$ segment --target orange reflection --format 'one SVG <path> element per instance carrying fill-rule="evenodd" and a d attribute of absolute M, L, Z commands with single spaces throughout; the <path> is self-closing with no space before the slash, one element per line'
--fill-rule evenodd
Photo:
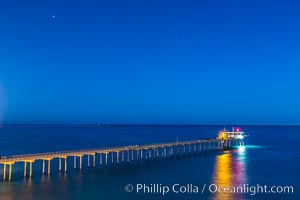
<path fill-rule="evenodd" d="M 244 194 L 236 189 L 236 191 L 224 191 L 224 188 L 228 187 L 230 188 L 235 187 L 233 188 L 244 186 L 242 185 L 247 184 L 246 168 L 245 164 L 246 158 L 246 150 L 244 146 L 235 150 L 228 151 L 223 154 L 216 157 L 215 167 L 213 176 L 211 184 L 215 184 L 217 186 L 221 188 L 220 192 L 216 191 L 217 192 L 212 192 L 212 200 L 225 200 L 238 199 L 240 200 L 245 199 Z"/>
<path fill-rule="evenodd" d="M 231 160 L 231 156 L 229 153 L 225 153 L 216 157 L 216 160 L 214 174 L 212 184 L 214 184 L 222 188 L 233 185 L 232 184 L 232 177 Z M 229 200 L 233 199 L 231 193 L 219 192 L 214 192 L 212 198 L 214 200 Z"/>

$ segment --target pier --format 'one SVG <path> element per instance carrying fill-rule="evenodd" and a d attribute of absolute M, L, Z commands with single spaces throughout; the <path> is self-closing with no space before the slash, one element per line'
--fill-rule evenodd
<path fill-rule="evenodd" d="M 24 163 L 24 177 L 32 178 L 33 164 L 37 161 L 42 161 L 42 166 L 41 173 L 44 174 L 50 175 L 52 166 L 51 163 L 54 159 L 58 159 L 58 166 L 55 166 L 59 172 L 66 173 L 71 168 L 68 165 L 68 160 L 73 159 L 73 168 L 76 170 L 82 170 L 83 162 L 83 157 L 87 157 L 87 167 L 91 166 L 96 167 L 97 165 L 104 166 L 108 166 L 116 164 L 125 163 L 142 160 L 165 158 L 175 156 L 180 156 L 184 154 L 195 154 L 199 152 L 203 152 L 215 150 L 219 150 L 244 145 L 244 132 L 238 131 L 226 132 L 228 131 L 221 131 L 217 138 L 210 138 L 198 140 L 186 141 L 180 141 L 165 143 L 125 146 L 77 150 L 52 152 L 31 154 L 17 155 L 0 158 L 0 165 L 3 165 L 3 180 L 12 180 L 13 168 L 14 164 L 19 162 Z M 96 164 L 96 157 L 99 157 L 99 162 Z"/>

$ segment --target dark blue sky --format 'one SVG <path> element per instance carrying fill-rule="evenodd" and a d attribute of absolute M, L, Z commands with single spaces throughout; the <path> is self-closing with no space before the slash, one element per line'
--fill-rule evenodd
<path fill-rule="evenodd" d="M 211 123 L 228 124 L 300 124 L 300 1 L 232 0 L 197 0 L 193 1 L 185 0 L 138 0 L 134 1 L 118 0 L 97 1 L 35 0 L 1 0 L 0 7 L 0 115 L 2 123 L 95 123 L 99 121 L 103 123 L 181 123 L 204 124 Z"/>

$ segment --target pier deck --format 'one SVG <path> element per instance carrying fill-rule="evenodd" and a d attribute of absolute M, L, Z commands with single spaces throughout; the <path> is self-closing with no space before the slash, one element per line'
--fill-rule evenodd
<path fill-rule="evenodd" d="M 105 165 L 123 162 L 153 158 L 166 158 L 175 155 L 220 149 L 244 144 L 243 140 L 238 138 L 229 138 L 225 139 L 221 138 L 211 138 L 213 139 L 208 139 L 185 141 L 180 141 L 174 142 L 153 144 L 135 145 L 114 147 L 100 148 L 65 151 L 51 152 L 31 154 L 17 155 L 4 157 L 0 158 L 0 162 L 3 166 L 3 180 L 7 180 L 7 167 L 9 171 L 8 180 L 12 180 L 13 165 L 18 162 L 24 162 L 24 176 L 27 177 L 27 162 L 29 165 L 29 172 L 28 177 L 32 178 L 32 165 L 35 161 L 42 160 L 42 174 L 45 174 L 46 163 L 47 161 L 47 174 L 50 175 L 51 167 L 51 160 L 58 159 L 59 161 L 58 171 L 62 171 L 67 172 L 67 158 L 74 158 L 73 168 L 77 169 L 77 163 L 76 158 L 79 158 L 79 169 L 82 169 L 82 158 L 87 155 L 88 159 L 88 166 L 90 166 L 90 157 L 92 157 L 94 168 L 96 165 L 96 156 L 99 155 L 100 165 Z M 64 170 L 62 170 L 62 158 L 64 161 Z"/>

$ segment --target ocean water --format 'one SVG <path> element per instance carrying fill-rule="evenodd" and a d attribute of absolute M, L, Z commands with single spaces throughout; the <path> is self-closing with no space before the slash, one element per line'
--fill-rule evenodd
<path fill-rule="evenodd" d="M 138 199 L 208 199 L 217 200 L 236 199 L 240 200 L 255 199 L 261 200 L 266 199 L 300 199 L 300 172 L 300 126 L 243 126 L 243 130 L 250 136 L 245 139 L 246 146 L 226 151 L 214 151 L 164 159 L 150 160 L 104 167 L 99 167 L 99 158 L 96 159 L 97 167 L 88 168 L 86 157 L 83 161 L 83 170 L 73 170 L 73 159 L 68 159 L 68 170 L 67 174 L 58 172 L 58 160 L 51 161 L 51 176 L 41 175 L 41 161 L 36 161 L 33 165 L 33 179 L 23 178 L 23 163 L 15 164 L 13 170 L 13 180 L 0 182 L 0 200 L 56 200 L 123 199 L 127 200 Z M 209 137 L 214 137 L 223 126 L 202 126 L 124 125 L 76 125 L 26 126 L 17 125 L 0 127 L 0 155 L 13 155 L 31 153 L 102 147 L 176 141 L 181 140 L 201 139 Z M 216 186 L 223 188 L 227 186 L 241 186 L 248 188 L 248 192 L 233 192 L 231 187 L 231 192 L 215 192 Z M 252 189 L 257 185 L 266 187 L 279 186 L 277 193 L 267 193 L 257 192 Z M 172 190 L 167 193 L 153 192 L 154 185 L 159 189 L 166 188 Z M 293 186 L 293 192 L 279 193 L 284 186 Z M 125 188 L 130 183 L 133 187 L 133 192 L 126 192 Z M 3 174 L 3 165 L 0 169 L 1 179 Z M 142 187 L 137 193 L 136 186 Z M 178 194 L 179 187 L 182 191 Z M 172 189 L 175 184 L 175 191 Z"/>

